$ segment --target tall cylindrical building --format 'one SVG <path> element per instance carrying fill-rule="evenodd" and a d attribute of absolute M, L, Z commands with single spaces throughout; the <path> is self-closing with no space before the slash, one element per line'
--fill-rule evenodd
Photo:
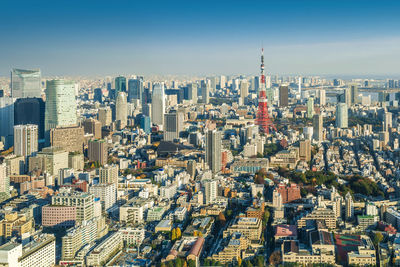
<path fill-rule="evenodd" d="M 118 124 L 119 122 L 119 127 L 117 128 L 121 129 L 125 128 L 127 124 L 127 97 L 125 92 L 119 92 L 116 99 L 116 120 Z"/>
<path fill-rule="evenodd" d="M 75 95 L 75 86 L 74 82 L 66 80 L 51 80 L 46 82 L 46 97 L 45 120 L 45 130 L 48 138 L 50 129 L 55 128 L 59 126 L 63 127 L 77 124 L 77 109 Z"/>

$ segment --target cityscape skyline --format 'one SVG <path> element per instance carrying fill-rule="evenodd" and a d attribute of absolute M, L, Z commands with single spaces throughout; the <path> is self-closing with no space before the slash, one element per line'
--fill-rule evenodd
<path fill-rule="evenodd" d="M 7 11 L 0 20 L 0 28 L 6 37 L 0 45 L 0 76 L 8 76 L 11 68 L 33 69 L 40 68 L 46 75 L 110 75 L 130 73 L 145 75 L 161 74 L 198 75 L 248 73 L 258 73 L 255 63 L 261 46 L 265 47 L 266 67 L 267 73 L 315 75 L 399 75 L 396 65 L 400 58 L 400 39 L 398 35 L 399 21 L 396 17 L 396 11 L 400 4 L 392 0 L 379 4 L 373 1 L 345 1 L 300 1 L 285 1 L 281 3 L 256 1 L 251 4 L 221 1 L 217 3 L 207 2 L 186 4 L 180 1 L 164 3 L 158 1 L 150 3 L 123 1 L 114 6 L 99 0 L 95 6 L 87 3 L 69 5 L 62 1 L 55 4 L 44 0 L 35 5 L 26 1 L 17 6 L 11 1 L 5 1 L 4 6 Z"/>

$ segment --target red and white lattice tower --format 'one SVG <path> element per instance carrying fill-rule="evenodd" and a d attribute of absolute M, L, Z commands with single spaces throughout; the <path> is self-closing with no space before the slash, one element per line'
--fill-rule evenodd
<path fill-rule="evenodd" d="M 255 124 L 259 126 L 260 131 L 264 133 L 269 134 L 270 131 L 276 131 L 276 128 L 271 119 L 269 116 L 268 109 L 266 93 L 266 82 L 264 70 L 264 60 L 263 49 L 262 47 L 261 64 L 261 78 L 259 92 L 258 104 L 258 108 L 256 117 Z"/>

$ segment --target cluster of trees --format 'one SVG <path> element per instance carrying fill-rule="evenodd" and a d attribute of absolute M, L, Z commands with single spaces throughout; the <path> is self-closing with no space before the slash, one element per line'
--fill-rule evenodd
<path fill-rule="evenodd" d="M 262 168 L 255 174 L 254 181 L 257 184 L 265 184 L 265 179 L 267 178 L 272 180 L 273 179 L 273 175 L 272 174 L 267 172 L 266 169 Z"/>
<path fill-rule="evenodd" d="M 264 256 L 260 255 L 251 259 L 239 260 L 241 261 L 239 266 L 242 267 L 260 267 L 265 266 L 265 260 Z"/>
<path fill-rule="evenodd" d="M 181 238 L 182 234 L 181 233 L 181 229 L 179 227 L 175 227 L 177 228 L 172 229 L 171 236 L 171 241 L 174 241 Z"/>
<path fill-rule="evenodd" d="M 279 168 L 278 173 L 282 176 L 289 179 L 294 182 L 302 185 L 302 195 L 307 193 L 313 188 L 307 187 L 309 186 L 324 185 L 328 187 L 334 187 L 343 195 L 349 192 L 353 194 L 356 193 L 367 195 L 375 197 L 384 196 L 384 193 L 375 182 L 367 178 L 357 175 L 342 177 L 347 183 L 345 184 L 339 184 L 337 180 L 339 177 L 331 172 L 319 171 L 315 172 L 311 171 L 306 171 L 305 173 L 297 172 L 293 170 L 289 170 L 285 168 Z"/>
<path fill-rule="evenodd" d="M 196 266 L 196 262 L 192 260 L 189 260 L 187 261 L 179 257 L 174 260 L 169 261 L 165 263 L 160 263 L 162 264 L 158 266 L 165 267 L 194 267 Z"/>
<path fill-rule="evenodd" d="M 270 144 L 265 144 L 264 147 L 264 157 L 268 157 L 273 155 L 277 153 L 278 151 L 282 150 L 282 146 L 281 148 L 280 144 L 274 143 Z"/>
<path fill-rule="evenodd" d="M 350 116 L 348 119 L 349 128 L 357 125 L 358 124 L 360 125 L 369 124 L 373 125 L 374 128 L 378 128 L 381 127 L 381 122 L 378 118 L 374 118 L 369 116 L 362 117 Z"/>

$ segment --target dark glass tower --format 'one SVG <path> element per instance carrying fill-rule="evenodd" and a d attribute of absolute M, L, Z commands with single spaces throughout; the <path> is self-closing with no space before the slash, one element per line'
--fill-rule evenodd
<path fill-rule="evenodd" d="M 20 98 L 15 101 L 14 106 L 14 125 L 18 125 L 33 124 L 38 125 L 38 129 L 39 139 L 44 139 L 45 121 L 45 105 L 44 101 L 40 98 Z"/>

